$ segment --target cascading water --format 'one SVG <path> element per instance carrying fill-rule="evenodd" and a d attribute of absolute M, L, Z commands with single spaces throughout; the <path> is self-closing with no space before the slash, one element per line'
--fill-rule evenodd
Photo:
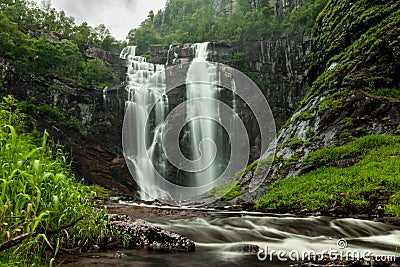
<path fill-rule="evenodd" d="M 180 167 L 176 167 L 167 160 L 166 154 L 162 146 L 164 134 L 170 132 L 170 128 L 166 129 L 165 120 L 169 114 L 168 99 L 166 93 L 167 87 L 165 69 L 163 65 L 156 65 L 146 62 L 145 58 L 136 55 L 136 47 L 128 46 L 121 53 L 120 57 L 128 61 L 128 69 L 126 83 L 127 98 L 123 134 L 124 153 L 129 168 L 141 189 L 140 193 L 141 199 L 148 200 L 155 198 L 162 199 L 175 199 L 180 198 L 184 199 L 187 195 L 181 194 L 180 187 L 172 192 L 168 189 L 164 189 L 166 183 L 176 184 L 185 187 L 192 187 L 194 192 L 192 196 L 206 192 L 215 186 L 215 182 L 226 168 L 230 153 L 229 138 L 221 126 L 222 116 L 219 109 L 220 87 L 218 87 L 219 77 L 216 64 L 207 60 L 209 52 L 209 43 L 199 43 L 192 46 L 194 59 L 188 67 L 185 81 L 186 85 L 185 92 L 182 96 L 186 98 L 186 103 L 183 103 L 185 118 L 184 135 L 179 141 L 187 158 L 191 162 L 190 168 L 180 172 Z M 231 102 L 235 114 L 231 120 L 231 126 L 237 122 L 236 97 L 234 93 Z M 174 53 L 174 59 L 178 58 L 172 46 L 169 47 L 167 64 L 170 60 L 170 54 Z M 177 78 L 169 73 L 167 68 L 168 78 Z M 171 109 L 175 108 L 175 101 L 171 101 Z M 236 85 L 232 81 L 235 92 Z M 177 87 L 178 91 L 185 87 Z"/>
<path fill-rule="evenodd" d="M 216 66 L 207 61 L 209 42 L 203 43 L 194 44 L 194 58 L 189 68 L 186 81 L 186 96 L 188 103 L 186 106 L 189 125 L 189 141 L 191 150 L 190 152 L 192 160 L 196 161 L 194 168 L 198 171 L 194 172 L 195 182 L 194 186 L 200 186 L 208 184 L 214 180 L 218 175 L 219 160 L 217 156 L 218 145 L 223 141 L 219 140 L 219 135 L 217 130 L 216 123 L 208 118 L 218 117 L 219 112 L 218 107 L 215 102 L 209 101 L 196 101 L 200 99 L 218 99 L 218 89 L 216 85 L 217 73 Z M 197 117 L 198 119 L 190 120 Z M 192 102 L 189 100 L 195 100 Z"/>
<path fill-rule="evenodd" d="M 157 186 L 156 180 L 157 172 L 161 175 L 165 175 L 165 164 L 166 160 L 161 152 L 161 140 L 164 129 L 164 121 L 165 117 L 168 112 L 168 100 L 165 94 L 165 83 L 164 66 L 147 63 L 145 57 L 136 56 L 136 46 L 127 46 L 121 53 L 120 58 L 128 60 L 127 83 L 126 90 L 128 95 L 126 103 L 125 119 L 127 123 L 124 122 L 124 133 L 128 132 L 129 136 L 123 135 L 124 148 L 128 148 L 124 152 L 128 165 L 133 164 L 138 185 L 141 188 L 140 195 L 143 200 L 148 200 L 155 196 L 162 198 L 168 198 L 168 194 L 160 190 Z M 154 107 L 153 111 L 150 107 Z"/>

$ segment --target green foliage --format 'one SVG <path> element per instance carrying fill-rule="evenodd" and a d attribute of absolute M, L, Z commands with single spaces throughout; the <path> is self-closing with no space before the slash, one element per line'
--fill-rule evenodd
<path fill-rule="evenodd" d="M 326 4 L 327 0 L 305 0 L 300 8 L 294 10 L 283 18 L 278 17 L 270 6 L 268 1 L 255 1 L 239 0 L 230 14 L 224 14 L 218 13 L 215 9 L 215 1 L 211 0 L 195 0 L 191 1 L 181 0 L 169 0 L 164 10 L 157 13 L 150 12 L 149 15 L 139 28 L 131 30 L 128 38 L 130 44 L 142 46 L 159 44 L 166 45 L 175 43 L 196 42 L 200 42 L 212 40 L 227 43 L 246 40 L 261 40 L 266 36 L 276 33 L 295 30 L 309 32 L 314 21 L 322 8 Z M 222 2 L 221 7 L 225 8 L 226 3 Z"/>
<path fill-rule="evenodd" d="M 290 147 L 292 149 L 296 149 L 302 146 L 303 145 L 303 141 L 301 139 L 297 138 L 293 138 L 286 140 L 281 146 L 281 148 Z"/>
<path fill-rule="evenodd" d="M 302 5 L 296 9 L 292 11 L 289 15 L 284 18 L 283 24 L 292 30 L 297 30 L 303 31 L 308 34 L 311 33 L 311 30 L 314 25 L 316 19 L 327 3 L 327 0 L 303 0 Z"/>
<path fill-rule="evenodd" d="M 305 121 L 305 120 L 309 120 L 313 118 L 313 114 L 312 116 L 311 112 L 307 111 L 303 111 L 299 116 L 298 119 Z"/>
<path fill-rule="evenodd" d="M 241 188 L 240 181 L 230 181 L 230 182 L 223 184 L 219 186 L 215 187 L 209 191 L 208 195 L 213 195 L 215 199 L 228 200 L 230 200 L 244 193 L 240 191 Z"/>
<path fill-rule="evenodd" d="M 322 100 L 318 105 L 318 114 L 321 115 L 326 111 L 328 110 L 332 110 L 336 112 L 337 112 L 341 109 L 343 104 L 342 103 L 344 99 L 344 97 L 343 96 L 336 98 L 336 95 L 332 95 Z"/>
<path fill-rule="evenodd" d="M 341 124 L 345 124 L 347 126 L 352 126 L 353 124 L 353 119 L 349 117 L 347 117 L 343 118 L 340 122 Z"/>
<path fill-rule="evenodd" d="M 311 128 L 309 128 L 306 132 L 306 136 L 307 138 L 311 138 L 314 134 L 314 130 Z"/>
<path fill-rule="evenodd" d="M 362 160 L 353 166 L 341 169 L 330 167 L 321 167 L 316 170 L 298 177 L 292 177 L 278 181 L 269 188 L 265 196 L 257 201 L 256 207 L 260 209 L 294 211 L 303 209 L 316 210 L 321 208 L 329 209 L 335 201 L 341 205 L 353 204 L 362 207 L 370 207 L 371 203 L 376 195 L 391 197 L 389 202 L 386 206 L 386 213 L 399 215 L 399 208 L 400 176 L 400 137 L 387 135 L 371 135 L 357 140 L 346 146 L 322 150 L 311 154 L 312 161 L 320 161 L 327 162 L 332 160 L 358 156 Z"/>
<path fill-rule="evenodd" d="M 349 130 L 348 129 L 344 129 L 340 134 L 340 138 L 345 139 L 351 139 L 352 137 L 352 136 Z"/>
<path fill-rule="evenodd" d="M 113 38 L 105 26 L 101 25 L 93 29 L 84 23 L 79 26 L 74 26 L 72 18 L 67 18 L 63 12 L 58 12 L 49 6 L 40 9 L 33 3 L 25 1 L 12 1 L 0 6 L 0 56 L 10 60 L 14 66 L 41 77 L 51 74 L 63 79 L 75 81 L 83 86 L 105 85 L 114 79 L 110 68 L 101 63 L 86 59 L 80 50 L 88 45 L 98 47 L 116 54 L 120 51 L 122 44 Z"/>
<path fill-rule="evenodd" d="M 0 188 L 1 192 L 0 199 L 0 244 L 23 233 L 35 232 L 39 235 L 25 240 L 20 244 L 0 253 L 0 261 L 11 266 L 28 266 L 48 264 L 56 254 L 60 247 L 66 248 L 83 247 L 99 242 L 104 238 L 112 234 L 106 227 L 107 222 L 103 219 L 104 211 L 98 211 L 88 199 L 88 188 L 79 183 L 75 183 L 61 146 L 50 143 L 46 132 L 39 141 L 33 134 L 18 134 L 15 128 L 8 122 L 19 122 L 25 117 L 18 112 L 9 112 L 11 110 L 15 110 L 15 102 L 8 98 L 1 103 L 2 110 L 8 112 L 9 117 L 0 117 Z M 74 225 L 58 232 L 57 230 L 70 224 Z"/>
<path fill-rule="evenodd" d="M 112 71 L 110 67 L 110 66 L 105 65 L 101 60 L 94 58 L 96 59 L 91 59 L 87 61 L 85 69 L 83 73 L 84 80 L 86 83 L 86 85 L 90 87 L 102 85 L 100 86 L 104 87 L 108 85 L 109 85 L 110 81 L 115 80 L 115 76 Z"/>
<path fill-rule="evenodd" d="M 62 110 L 56 107 L 53 107 L 47 104 L 36 104 L 31 101 L 29 102 L 21 102 L 19 105 L 23 111 L 29 114 L 37 114 L 43 118 L 48 122 L 46 123 L 51 123 L 55 121 L 70 128 L 78 131 L 82 135 L 87 136 L 88 132 L 84 130 L 76 117 L 72 114 L 68 112 Z"/>
<path fill-rule="evenodd" d="M 363 87 L 364 91 L 368 93 L 373 95 L 387 97 L 392 98 L 396 98 L 400 97 L 400 89 L 392 88 L 381 88 L 367 87 Z"/>
<path fill-rule="evenodd" d="M 9 96 L 4 97 L 1 99 L 0 106 L 0 122 L 4 124 L 11 125 L 13 125 L 15 129 L 19 130 L 22 129 L 25 122 L 25 114 L 20 111 L 19 105 L 17 101 L 13 96 L 9 95 Z"/>
<path fill-rule="evenodd" d="M 95 196 L 98 198 L 105 199 L 110 197 L 112 193 L 113 192 L 100 186 L 95 185 L 91 185 L 87 187 L 88 189 L 87 193 L 90 194 L 96 193 L 95 194 Z"/>
<path fill-rule="evenodd" d="M 245 53 L 243 52 L 236 52 L 223 59 L 223 63 L 228 64 L 242 70 L 249 70 L 248 62 L 245 57 Z"/>

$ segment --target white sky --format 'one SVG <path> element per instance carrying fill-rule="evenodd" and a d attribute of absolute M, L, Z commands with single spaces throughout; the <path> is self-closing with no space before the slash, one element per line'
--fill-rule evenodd
<path fill-rule="evenodd" d="M 150 10 L 153 10 L 155 14 L 159 10 L 164 8 L 166 0 L 51 0 L 52 6 L 59 10 L 64 10 L 68 16 L 74 16 L 76 24 L 81 24 L 84 20 L 93 27 L 103 24 L 107 27 L 115 38 L 124 41 L 130 29 L 137 28 L 140 24 L 147 16 Z M 34 0 L 40 4 L 41 0 Z"/>

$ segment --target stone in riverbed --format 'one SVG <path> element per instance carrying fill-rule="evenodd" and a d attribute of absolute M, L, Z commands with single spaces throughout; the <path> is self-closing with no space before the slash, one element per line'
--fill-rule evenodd
<path fill-rule="evenodd" d="M 107 215 L 111 225 L 118 229 L 121 233 L 120 242 L 126 248 L 159 250 L 170 251 L 178 251 L 191 252 L 195 250 L 195 243 L 191 240 L 181 235 L 167 231 L 148 222 L 140 219 L 132 220 L 129 216 L 123 215 Z"/>

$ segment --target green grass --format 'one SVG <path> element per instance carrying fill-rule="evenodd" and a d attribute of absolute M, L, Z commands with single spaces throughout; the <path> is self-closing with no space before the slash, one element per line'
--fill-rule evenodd
<path fill-rule="evenodd" d="M 210 190 L 208 194 L 213 196 L 216 199 L 226 200 L 230 200 L 244 193 L 240 191 L 241 188 L 240 181 L 231 181 L 229 182 L 213 188 L 213 189 Z"/>
<path fill-rule="evenodd" d="M 331 163 L 335 161 L 340 160 L 351 158 L 361 158 L 365 156 L 371 149 L 382 146 L 389 146 L 400 142 L 400 136 L 396 136 L 383 134 L 376 134 L 374 135 L 369 135 L 358 139 L 343 146 L 326 148 L 310 153 L 309 157 L 304 161 L 303 165 L 316 164 L 322 164 L 322 165 Z"/>
<path fill-rule="evenodd" d="M 400 214 L 400 178 L 400 137 L 387 135 L 370 135 L 356 140 L 345 146 L 323 149 L 311 154 L 309 162 L 320 162 L 327 163 L 339 159 L 357 157 L 361 159 L 358 163 L 353 166 L 341 169 L 330 167 L 321 167 L 309 173 L 300 176 L 283 179 L 273 184 L 267 191 L 265 196 L 259 199 L 256 204 L 256 208 L 270 210 L 287 210 L 292 211 L 304 209 L 316 210 L 320 208 L 329 209 L 334 202 L 338 201 L 343 205 L 351 203 L 364 208 L 370 207 L 371 201 L 378 196 L 385 196 L 390 197 L 389 201 L 384 210 L 390 214 Z"/>
<path fill-rule="evenodd" d="M 36 236 L 26 239 L 19 245 L 10 248 L 0 254 L 0 262 L 10 266 L 47 265 L 51 266 L 60 247 L 67 248 L 84 248 L 91 244 L 99 242 L 104 238 L 112 234 L 106 227 L 107 222 L 103 219 L 104 210 L 97 210 L 87 198 L 92 194 L 88 187 L 75 182 L 68 163 L 61 146 L 54 144 L 48 140 L 48 134 L 44 133 L 42 138 L 38 140 L 35 134 L 19 133 L 11 124 L 16 122 L 21 123 L 24 117 L 18 108 L 16 102 L 10 97 L 4 99 L 0 106 L 2 107 L 0 121 L 0 227 L 0 244 L 24 233 L 37 232 Z M 59 229 L 73 223 L 73 225 L 61 231 Z"/>
<path fill-rule="evenodd" d="M 390 197 L 388 204 L 386 206 L 386 213 L 391 214 L 393 214 L 397 216 L 400 216 L 400 192 L 398 192 L 394 194 Z"/>

